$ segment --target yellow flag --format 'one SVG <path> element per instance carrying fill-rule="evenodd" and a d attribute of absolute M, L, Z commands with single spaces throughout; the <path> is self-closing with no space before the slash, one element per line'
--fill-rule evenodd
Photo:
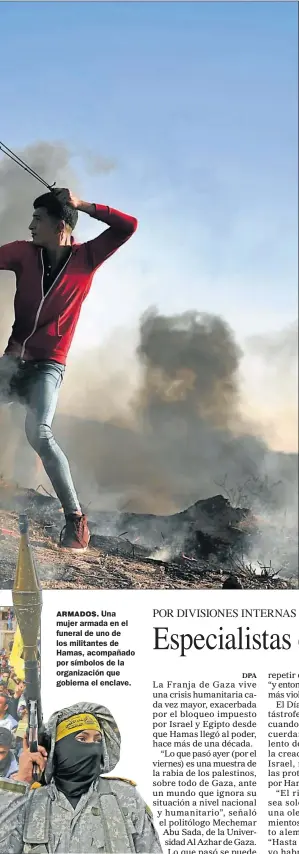
<path fill-rule="evenodd" d="M 19 722 L 17 728 L 14 733 L 15 737 L 18 738 L 24 738 L 27 732 L 28 726 L 28 718 L 27 713 Z"/>
<path fill-rule="evenodd" d="M 24 662 L 21 657 L 23 652 L 23 642 L 19 627 L 17 627 L 14 637 L 13 645 L 10 656 L 9 661 L 10 666 L 13 667 L 15 673 L 18 679 L 23 680 L 25 675 L 24 666 Z"/>

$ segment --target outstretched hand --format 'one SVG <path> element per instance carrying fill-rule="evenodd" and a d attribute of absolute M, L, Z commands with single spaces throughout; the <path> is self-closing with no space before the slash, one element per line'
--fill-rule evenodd
<path fill-rule="evenodd" d="M 61 205 L 69 204 L 68 205 L 76 209 L 80 206 L 80 199 L 73 194 L 69 189 L 65 188 L 55 188 L 52 190 Z"/>

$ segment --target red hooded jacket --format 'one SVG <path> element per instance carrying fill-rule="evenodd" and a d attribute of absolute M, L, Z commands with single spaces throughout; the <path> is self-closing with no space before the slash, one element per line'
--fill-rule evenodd
<path fill-rule="evenodd" d="M 72 239 L 72 253 L 45 295 L 43 288 L 43 279 L 44 275 L 42 250 L 29 241 L 16 241 L 0 247 L 0 269 L 13 271 L 16 276 L 16 289 L 14 305 L 15 313 L 15 320 L 5 353 L 26 360 L 54 360 L 64 365 L 73 338 L 83 302 L 89 292 L 94 274 L 104 261 L 114 253 L 133 234 L 137 227 L 137 220 L 133 217 L 103 205 L 95 204 L 95 218 L 110 226 L 96 238 L 81 244 Z"/>

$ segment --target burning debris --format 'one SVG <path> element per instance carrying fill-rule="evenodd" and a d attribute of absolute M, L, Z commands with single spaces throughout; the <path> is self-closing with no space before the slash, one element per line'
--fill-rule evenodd
<path fill-rule="evenodd" d="M 32 542 L 41 571 L 43 586 L 51 587 L 170 588 L 223 588 L 226 578 L 235 575 L 243 588 L 284 588 L 297 586 L 295 581 L 280 578 L 280 569 L 271 566 L 254 565 L 243 558 L 250 546 L 250 537 L 256 535 L 254 520 L 249 510 L 231 507 L 229 501 L 221 495 L 197 502 L 182 512 L 167 516 L 156 516 L 152 514 L 93 512 L 90 527 L 92 533 L 90 547 L 86 556 L 70 555 L 58 549 L 56 543 L 63 521 L 59 502 L 45 492 L 21 489 L 2 481 L 0 488 L 0 533 L 1 547 L 0 568 L 2 588 L 10 587 L 15 563 L 15 540 L 17 536 L 17 514 L 26 511 L 31 522 Z"/>
<path fill-rule="evenodd" d="M 200 500 L 185 510 L 171 515 L 161 516 L 150 514 L 122 513 L 118 525 L 126 528 L 126 533 L 130 540 L 138 541 L 142 545 L 167 552 L 173 556 L 181 555 L 183 551 L 194 558 L 209 559 L 212 555 L 221 556 L 225 560 L 229 553 L 235 550 L 240 551 L 245 544 L 247 533 L 246 529 L 238 529 L 239 522 L 245 521 L 248 517 L 250 511 L 232 508 L 228 500 L 221 495 L 204 500 Z"/>

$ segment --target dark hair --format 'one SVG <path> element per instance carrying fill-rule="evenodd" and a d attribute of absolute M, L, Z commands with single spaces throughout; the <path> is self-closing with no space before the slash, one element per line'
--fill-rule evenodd
<path fill-rule="evenodd" d="M 3 727 L 0 727 L 0 745 L 3 747 L 11 748 L 13 744 L 13 737 L 11 731 Z"/>
<path fill-rule="evenodd" d="M 41 207 L 47 211 L 48 215 L 58 220 L 63 220 L 71 229 L 73 232 L 78 220 L 78 213 L 76 209 L 67 204 L 62 205 L 56 197 L 54 193 L 50 192 L 42 195 L 35 199 L 33 206 L 35 210 Z"/>

